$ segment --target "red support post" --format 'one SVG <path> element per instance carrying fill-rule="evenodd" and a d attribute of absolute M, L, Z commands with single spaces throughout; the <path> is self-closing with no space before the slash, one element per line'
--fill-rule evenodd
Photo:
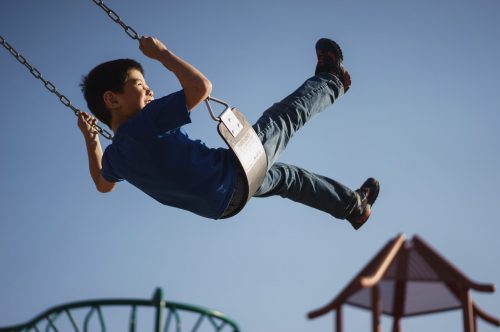
<path fill-rule="evenodd" d="M 394 317 L 393 321 L 393 325 L 392 332 L 401 332 L 401 325 L 400 321 L 401 321 L 400 317 Z"/>
<path fill-rule="evenodd" d="M 336 319 L 335 324 L 336 328 L 336 332 L 341 332 L 343 331 L 342 318 L 342 306 L 339 306 L 336 311 Z"/>
<path fill-rule="evenodd" d="M 373 332 L 381 332 L 381 326 L 380 317 L 382 312 L 382 308 L 380 294 L 379 286 L 375 285 L 372 289 L 372 320 Z"/>
<path fill-rule="evenodd" d="M 470 290 L 464 290 L 462 294 L 463 319 L 464 327 L 464 332 L 475 332 L 474 323 L 473 302 L 470 294 Z"/>

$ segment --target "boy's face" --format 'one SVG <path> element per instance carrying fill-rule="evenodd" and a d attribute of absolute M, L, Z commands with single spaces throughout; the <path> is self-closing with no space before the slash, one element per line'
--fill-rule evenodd
<path fill-rule="evenodd" d="M 146 83 L 142 73 L 136 69 L 130 69 L 128 72 L 127 78 L 124 84 L 122 93 L 116 93 L 115 96 L 120 106 L 120 112 L 124 115 L 133 116 L 147 105 L 151 101 L 155 98 L 153 92 Z"/>

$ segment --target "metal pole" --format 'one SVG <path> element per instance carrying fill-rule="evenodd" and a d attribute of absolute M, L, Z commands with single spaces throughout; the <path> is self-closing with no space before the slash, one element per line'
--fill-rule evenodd
<path fill-rule="evenodd" d="M 153 301 L 155 305 L 155 332 L 161 332 L 163 317 L 163 311 L 165 307 L 165 302 L 163 298 L 163 292 L 161 288 L 157 288 L 153 296 Z"/>

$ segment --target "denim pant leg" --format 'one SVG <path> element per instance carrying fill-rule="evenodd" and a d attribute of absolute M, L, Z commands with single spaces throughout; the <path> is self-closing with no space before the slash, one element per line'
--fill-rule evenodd
<path fill-rule="evenodd" d="M 294 92 L 280 102 L 266 110 L 253 127 L 262 142 L 268 158 L 268 171 L 263 183 L 254 196 L 261 197 L 276 195 L 296 201 L 326 212 L 342 220 L 346 215 L 346 211 L 353 202 L 355 197 L 352 190 L 331 179 L 307 171 L 294 166 L 279 163 L 275 163 L 279 156 L 283 152 L 294 133 L 302 127 L 306 122 L 332 104 L 343 92 L 342 84 L 335 76 L 328 74 L 322 74 L 308 79 Z"/>
<path fill-rule="evenodd" d="M 276 103 L 264 112 L 253 126 L 263 145 L 268 159 L 268 169 L 272 166 L 286 147 L 289 141 L 297 130 L 303 126 L 313 117 L 334 103 L 334 102 L 343 92 L 343 87 L 337 77 L 325 73 L 311 78 L 307 80 L 294 92 L 280 102 Z"/>
<path fill-rule="evenodd" d="M 354 196 L 351 190 L 338 182 L 327 177 L 313 173 L 299 167 L 277 162 L 268 171 L 261 187 L 254 197 L 267 197 L 277 195 L 306 205 L 325 212 L 339 219 L 344 219 L 354 202 Z"/>

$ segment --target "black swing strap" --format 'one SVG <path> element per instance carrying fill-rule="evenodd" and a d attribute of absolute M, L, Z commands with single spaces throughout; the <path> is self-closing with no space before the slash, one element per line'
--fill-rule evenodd
<path fill-rule="evenodd" d="M 0 44 L 8 51 L 23 65 L 27 68 L 34 77 L 42 82 L 47 90 L 58 97 L 62 104 L 72 110 L 77 117 L 81 112 L 79 109 L 72 105 L 71 101 L 64 95 L 58 91 L 55 85 L 50 81 L 44 78 L 39 70 L 31 65 L 26 59 L 23 55 L 22 55 L 15 49 L 0 35 Z M 94 123 L 93 128 L 105 138 L 111 140 L 112 136 L 107 130 L 102 128 L 98 125 Z"/>

